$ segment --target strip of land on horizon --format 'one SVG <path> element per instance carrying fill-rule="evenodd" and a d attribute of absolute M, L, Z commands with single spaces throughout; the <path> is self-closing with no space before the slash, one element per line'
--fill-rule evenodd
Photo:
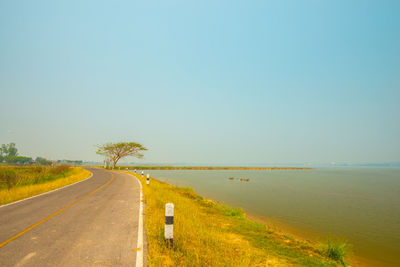
<path fill-rule="evenodd" d="M 131 169 L 153 170 L 309 170 L 314 168 L 308 167 L 218 167 L 196 166 L 187 166 L 183 167 L 171 166 L 126 166 L 126 168 Z"/>

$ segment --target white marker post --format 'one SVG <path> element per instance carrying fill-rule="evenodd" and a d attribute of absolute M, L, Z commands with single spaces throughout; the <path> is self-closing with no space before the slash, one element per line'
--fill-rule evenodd
<path fill-rule="evenodd" d="M 172 203 L 167 203 L 165 206 L 165 226 L 164 237 L 167 242 L 167 246 L 173 247 L 173 231 L 174 211 L 174 204 Z"/>
<path fill-rule="evenodd" d="M 143 172 L 142 170 L 141 175 L 144 176 L 144 171 Z"/>
<path fill-rule="evenodd" d="M 137 170 L 135 168 L 134 172 L 137 173 Z"/>
<path fill-rule="evenodd" d="M 151 175 L 147 174 L 146 184 L 149 185 L 149 180 L 150 176 Z"/>

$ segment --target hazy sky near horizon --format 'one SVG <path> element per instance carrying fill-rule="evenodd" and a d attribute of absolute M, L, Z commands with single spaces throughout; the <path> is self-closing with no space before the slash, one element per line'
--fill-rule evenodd
<path fill-rule="evenodd" d="M 400 1 L 346 1 L 342 0 L 276 1 L 10 1 L 0 1 L 0 143 L 16 142 L 21 155 L 59 159 L 101 160 L 94 145 L 112 141 L 137 141 L 149 148 L 140 162 L 214 164 L 248 164 L 350 162 L 377 162 L 400 161 Z"/>

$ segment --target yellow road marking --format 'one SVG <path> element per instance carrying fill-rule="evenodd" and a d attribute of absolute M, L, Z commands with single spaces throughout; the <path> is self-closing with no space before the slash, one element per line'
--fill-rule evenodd
<path fill-rule="evenodd" d="M 17 234 L 5 241 L 1 243 L 0 244 L 0 248 L 4 246 L 10 242 L 21 236 L 26 233 L 35 228 L 41 224 L 47 221 L 53 217 L 69 208 L 82 200 L 93 194 L 106 186 L 111 183 L 114 178 L 114 177 L 113 173 L 112 176 L 110 180 L 104 184 L 88 194 L 77 200 L 71 203 L 65 207 L 52 214 L 51 215 L 35 224 L 21 232 Z"/>

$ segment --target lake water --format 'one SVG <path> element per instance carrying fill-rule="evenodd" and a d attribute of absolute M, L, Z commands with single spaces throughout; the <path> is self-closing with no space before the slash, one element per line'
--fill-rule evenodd
<path fill-rule="evenodd" d="M 191 187 L 198 193 L 208 198 L 237 207 L 243 208 L 247 214 L 251 214 L 263 219 L 269 224 L 277 224 L 284 229 L 299 230 L 304 234 L 317 238 L 325 238 L 331 235 L 344 238 L 352 244 L 355 254 L 373 261 L 379 262 L 379 266 L 400 266 L 400 168 L 365 168 L 323 168 L 311 170 L 237 171 L 216 170 L 202 171 L 192 170 L 148 171 L 151 176 L 174 185 Z M 229 180 L 228 177 L 243 178 L 250 178 L 249 182 L 242 182 L 238 180 Z"/>

